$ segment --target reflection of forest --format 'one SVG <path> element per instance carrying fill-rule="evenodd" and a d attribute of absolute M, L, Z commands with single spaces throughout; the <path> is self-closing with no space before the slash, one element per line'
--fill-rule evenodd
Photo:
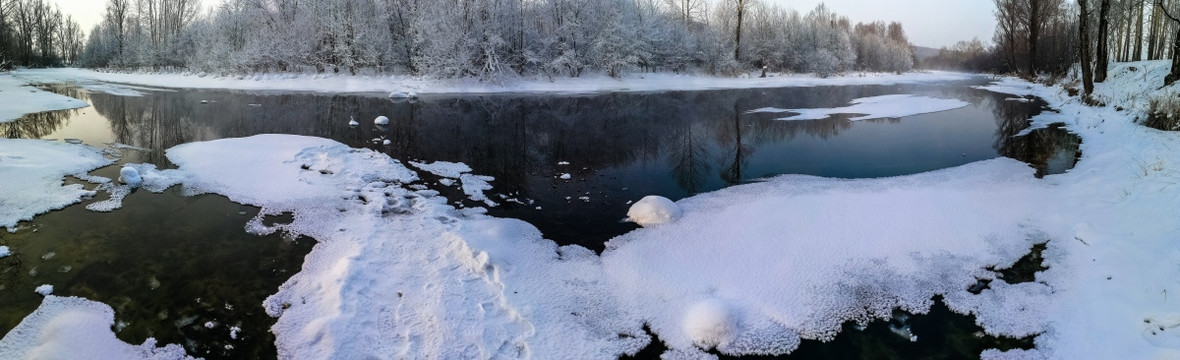
<path fill-rule="evenodd" d="M 331 138 L 354 146 L 375 148 L 401 159 L 462 161 L 470 164 L 479 172 L 494 176 L 504 192 L 525 188 L 531 175 L 548 171 L 559 160 L 577 160 L 579 168 L 598 169 L 634 163 L 668 162 L 677 182 L 689 193 L 698 192 L 708 176 L 731 184 L 743 181 L 742 165 L 759 144 L 791 138 L 803 134 L 823 138 L 834 136 L 851 125 L 835 118 L 827 121 L 780 122 L 743 114 L 750 107 L 780 102 L 784 97 L 800 103 L 822 103 L 857 95 L 861 91 L 827 87 L 821 90 L 804 89 L 692 92 L 649 94 L 612 94 L 558 98 L 546 97 L 497 96 L 437 99 L 415 103 L 395 103 L 379 97 L 299 94 L 257 95 L 231 92 L 189 91 L 150 94 L 143 97 L 124 97 L 92 93 L 90 99 L 98 113 L 109 120 L 116 141 L 153 150 L 146 161 L 165 166 L 164 149 L 186 142 L 269 133 L 287 133 Z M 394 120 L 386 130 L 370 126 L 366 120 L 384 114 Z M 351 115 L 366 125 L 353 129 L 345 124 Z M 374 145 L 372 139 L 384 137 L 394 142 L 389 147 Z"/>
<path fill-rule="evenodd" d="M 51 134 L 66 125 L 69 118 L 77 113 L 80 109 L 51 111 L 29 114 L 10 122 L 0 122 L 0 137 L 15 139 L 33 139 L 42 138 Z M 60 94 L 78 99 L 86 100 L 85 93 L 75 87 L 63 86 L 51 86 L 51 90 Z"/>
<path fill-rule="evenodd" d="M 1000 101 L 992 106 L 997 126 L 994 147 L 1001 155 L 1028 163 L 1037 170 L 1036 176 L 1040 177 L 1072 168 L 1081 155 L 1079 148 L 1081 140 L 1077 135 L 1069 133 L 1056 124 L 1044 129 L 1035 130 L 1021 136 L 1015 136 L 1031 125 L 1031 116 L 1036 113 L 1029 107 L 1040 107 L 1036 104 L 1011 101 Z M 1053 168 L 1051 161 L 1053 157 L 1065 157 L 1070 162 L 1063 168 Z"/>

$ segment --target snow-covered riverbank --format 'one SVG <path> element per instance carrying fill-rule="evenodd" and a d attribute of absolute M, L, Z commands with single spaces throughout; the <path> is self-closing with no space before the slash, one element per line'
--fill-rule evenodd
<path fill-rule="evenodd" d="M 1146 84 L 1163 78 L 1166 62 L 1118 64 L 1097 95 L 1127 109 L 1087 107 L 1058 89 L 1007 78 L 986 90 L 1041 97 L 1057 110 L 1034 117 L 1034 127 L 1060 122 L 1083 138 L 1083 158 L 1071 172 L 1036 179 L 1028 166 L 1012 159 L 995 159 L 912 176 L 853 180 L 787 175 L 680 200 L 683 216 L 675 222 L 638 230 L 613 239 L 601 256 L 578 246 L 559 247 L 523 221 L 488 217 L 478 209 L 456 210 L 434 192 L 402 187 L 417 176 L 396 159 L 319 138 L 269 135 L 186 144 L 167 151 L 179 169 L 160 171 L 141 166 L 146 188 L 157 189 L 179 183 L 198 192 L 213 192 L 263 208 L 263 213 L 295 212 L 294 223 L 267 227 L 258 218 L 246 226 L 253 232 L 289 231 L 318 239 L 303 268 L 264 303 L 270 314 L 280 318 L 274 328 L 281 357 L 289 358 L 609 358 L 639 350 L 651 339 L 642 329 L 646 323 L 669 347 L 672 358 L 708 358 L 707 347 L 729 354 L 790 352 L 802 338 L 830 338 L 844 321 L 887 317 L 892 308 L 924 313 L 939 294 L 953 310 L 972 313 L 990 334 L 1016 336 L 1038 335 L 1035 350 L 985 351 L 986 358 L 1180 358 L 1180 299 L 1167 295 L 1180 289 L 1180 215 L 1180 134 L 1156 131 L 1132 123 L 1146 107 Z M 0 351 L 20 356 L 46 350 L 43 344 L 80 353 L 123 354 L 139 348 L 143 357 L 181 357 L 173 348 L 136 347 L 109 341 L 107 330 L 59 331 L 84 315 L 87 324 L 111 322 L 105 306 L 50 296 L 40 310 L 0 341 Z M 1036 243 L 1046 243 L 1044 270 L 1031 282 L 1008 285 L 987 268 L 1010 267 Z M 201 86 L 319 91 L 347 84 L 303 78 L 274 82 L 251 79 L 210 79 Z M 650 89 L 704 89 L 779 79 L 730 79 L 715 85 L 667 81 L 651 81 Z M 195 77 L 99 74 L 109 81 L 154 86 Z M 19 72 L 27 80 L 96 79 L 63 69 Z M 374 82 L 355 86 L 370 91 L 398 91 L 400 84 Z M 990 287 L 975 295 L 966 289 L 980 279 L 991 279 Z M 0 140 L 0 151 L 26 147 L 16 140 Z M 611 90 L 587 81 L 585 91 Z M 847 81 L 803 79 L 798 84 Z"/>
<path fill-rule="evenodd" d="M 703 90 L 755 88 L 907 84 L 963 80 L 974 76 L 969 74 L 939 71 L 913 72 L 900 74 L 888 73 L 857 73 L 821 78 L 806 74 L 777 75 L 765 78 L 751 77 L 740 78 L 699 75 L 681 75 L 665 73 L 638 73 L 615 78 L 599 74 L 580 77 L 517 79 L 505 84 L 479 82 L 473 79 L 442 80 L 400 76 L 354 76 L 334 74 L 264 74 L 230 77 L 185 73 L 180 74 L 114 73 L 72 68 L 18 70 L 13 73 L 16 77 L 32 82 L 90 82 L 97 81 L 122 84 L 168 88 L 299 91 L 330 93 L 374 93 L 408 95 L 412 94 L 425 95 L 502 93 L 526 93 L 569 94 L 632 91 Z M 109 87 L 106 91 L 127 91 Z"/>

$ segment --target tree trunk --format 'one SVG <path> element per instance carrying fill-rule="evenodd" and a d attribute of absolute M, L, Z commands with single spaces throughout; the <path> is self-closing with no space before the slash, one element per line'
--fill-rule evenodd
<path fill-rule="evenodd" d="M 1030 0 L 1029 34 L 1028 41 L 1029 50 L 1028 57 L 1028 76 L 1035 76 L 1037 69 L 1037 44 L 1039 37 L 1039 30 L 1041 26 L 1039 17 L 1040 17 L 1040 0 Z"/>
<path fill-rule="evenodd" d="M 1172 59 L 1170 73 L 1165 78 L 1165 82 L 1164 86 L 1170 85 L 1180 78 L 1180 57 L 1176 56 L 1176 54 L 1180 53 L 1180 28 L 1178 28 L 1176 34 L 1173 38 L 1173 42 L 1171 47 Z"/>
<path fill-rule="evenodd" d="M 1102 0 L 1100 5 L 1099 24 L 1096 54 L 1096 60 L 1094 78 L 1094 82 L 1102 82 L 1107 78 L 1108 58 L 1108 29 L 1109 23 L 1108 19 L 1110 3 L 1110 0 Z"/>
<path fill-rule="evenodd" d="M 741 30 L 744 10 L 744 4 L 745 0 L 736 0 L 737 6 L 737 21 L 735 35 L 735 44 L 734 57 L 735 61 L 740 61 Z"/>
<path fill-rule="evenodd" d="M 1088 23 L 1089 9 L 1088 4 L 1090 0 L 1077 0 L 1080 6 L 1079 19 L 1079 28 L 1080 40 L 1079 44 L 1080 54 L 1080 62 L 1084 91 L 1083 98 L 1088 98 L 1093 91 L 1093 76 L 1091 71 L 1090 52 L 1090 44 Z"/>
<path fill-rule="evenodd" d="M 1143 9 L 1144 5 L 1141 2 L 1137 9 L 1138 14 L 1136 24 L 1135 23 L 1136 31 L 1135 44 L 1134 49 L 1134 53 L 1132 59 L 1134 61 L 1142 61 L 1143 28 L 1144 13 Z"/>

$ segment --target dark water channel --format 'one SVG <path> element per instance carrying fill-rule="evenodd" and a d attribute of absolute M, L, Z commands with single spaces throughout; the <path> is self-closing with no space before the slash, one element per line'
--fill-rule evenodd
<path fill-rule="evenodd" d="M 415 102 L 395 102 L 382 96 L 190 90 L 148 92 L 140 98 L 85 92 L 71 86 L 53 86 L 48 89 L 90 102 L 91 108 L 35 114 L 0 126 L 0 136 L 11 138 L 76 138 L 96 147 L 118 142 L 146 150 L 124 150 L 123 162 L 147 162 L 168 168 L 164 150 L 181 143 L 271 133 L 319 136 L 384 152 L 402 160 L 464 162 L 477 174 L 493 176 L 491 198 L 501 205 L 489 209 L 490 215 L 527 220 L 559 244 L 578 244 L 600 252 L 604 241 L 636 227 L 622 221 L 630 202 L 652 193 L 675 199 L 781 174 L 795 173 L 847 178 L 894 176 L 944 168 L 1003 155 L 1025 161 L 1041 175 L 1064 172 L 1077 161 L 1079 138 L 1055 127 L 1014 138 L 1044 106 L 968 87 L 985 81 L 979 80 L 935 85 L 864 86 L 555 96 L 513 95 L 427 97 Z M 0 329 L 3 334 L 39 305 L 39 296 L 27 290 L 42 283 L 54 284 L 58 295 L 79 295 L 113 305 L 120 327 L 119 338 L 136 344 L 153 335 L 163 343 L 183 343 L 193 355 L 215 358 L 273 358 L 273 337 L 266 331 L 274 321 L 261 312 L 260 302 L 298 269 L 313 240 L 246 235 L 242 225 L 258 211 L 213 195 L 186 197 L 173 189 L 162 195 L 138 192 L 124 199 L 124 208 L 111 213 L 92 213 L 78 205 L 38 217 L 17 232 L 0 234 L 0 242 L 21 255 L 0 260 Z M 776 121 L 782 114 L 745 114 L 753 108 L 840 107 L 855 98 L 906 93 L 968 101 L 969 107 L 902 118 L 850 122 L 845 115 L 818 121 Z M 484 206 L 461 198 L 461 192 L 431 183 L 462 206 Z M 935 323 L 971 322 L 970 317 L 934 314 Z M 381 114 L 393 119 L 388 127 L 374 127 L 371 120 Z M 832 356 L 828 350 L 802 349 L 798 355 Z M 117 177 L 115 166 L 96 171 L 100 176 Z M 229 338 L 229 325 L 242 328 L 238 339 Z M 351 115 L 363 124 L 354 128 L 346 124 Z"/>

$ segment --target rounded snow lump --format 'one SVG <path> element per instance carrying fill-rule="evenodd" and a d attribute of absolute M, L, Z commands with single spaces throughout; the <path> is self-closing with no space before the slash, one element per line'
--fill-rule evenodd
<path fill-rule="evenodd" d="M 664 197 L 654 195 L 650 195 L 643 198 L 631 206 L 627 213 L 629 220 L 645 227 L 652 225 L 657 225 L 672 222 L 678 219 L 682 213 L 681 209 L 672 201 Z"/>
<path fill-rule="evenodd" d="M 355 118 L 350 118 L 348 125 L 351 126 L 356 127 L 354 126 L 359 126 L 359 122 L 356 121 Z"/>
<path fill-rule="evenodd" d="M 693 304 L 684 316 L 683 330 L 694 343 L 706 349 L 713 348 L 731 340 L 737 328 L 737 319 L 728 305 L 718 299 L 706 299 Z"/>
<path fill-rule="evenodd" d="M 385 116 L 379 116 L 374 120 L 374 124 L 379 125 L 388 125 L 389 123 L 389 118 Z"/>
<path fill-rule="evenodd" d="M 134 167 L 128 166 L 123 166 L 120 171 L 120 181 L 132 187 L 137 187 L 142 184 L 142 179 L 138 171 Z"/>

